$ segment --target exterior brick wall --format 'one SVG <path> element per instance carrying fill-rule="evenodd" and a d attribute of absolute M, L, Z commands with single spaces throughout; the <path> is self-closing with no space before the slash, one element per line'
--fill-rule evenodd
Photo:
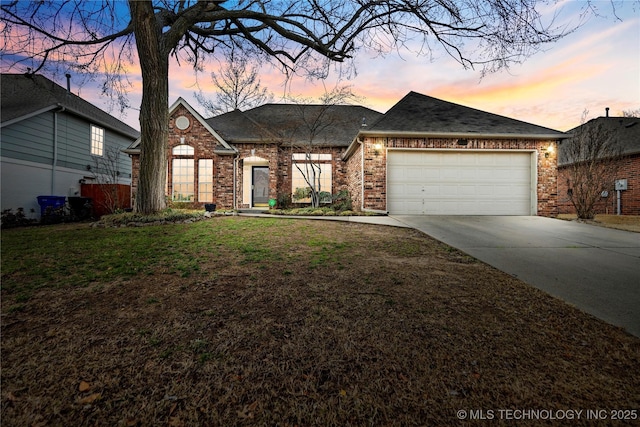
<path fill-rule="evenodd" d="M 346 188 L 349 192 L 352 202 L 353 209 L 357 211 L 361 210 L 362 204 L 362 184 L 361 186 L 362 178 L 362 170 L 361 166 L 362 160 L 362 145 L 359 145 L 346 162 L 346 179 L 347 181 Z"/>
<path fill-rule="evenodd" d="M 302 151 L 272 143 L 239 143 L 234 146 L 239 151 L 237 155 L 219 155 L 215 153 L 216 141 L 206 128 L 190 114 L 188 110 L 182 106 L 178 106 L 171 116 L 169 125 L 168 168 L 167 195 L 169 199 L 172 192 L 172 161 L 174 157 L 172 153 L 173 148 L 181 144 L 184 137 L 184 144 L 194 147 L 194 155 L 185 157 L 194 159 L 195 173 L 195 203 L 204 204 L 197 201 L 198 187 L 198 177 L 197 173 L 198 159 L 214 159 L 214 188 L 213 203 L 216 203 L 218 209 L 249 208 L 249 204 L 243 202 L 243 159 L 253 156 L 263 158 L 269 162 L 269 197 L 274 199 L 291 194 L 292 153 Z M 319 147 L 312 152 L 332 155 L 332 193 L 347 188 L 347 175 L 346 164 L 341 157 L 344 150 L 342 147 Z M 137 190 L 140 164 L 138 155 L 133 155 L 132 160 L 132 177 L 133 181 L 132 190 L 134 195 Z M 175 127 L 175 119 L 182 115 L 187 116 L 191 123 L 188 128 L 181 130 Z M 234 195 L 234 161 L 235 165 L 235 205 L 233 199 Z M 184 156 L 174 156 L 179 158 Z"/>
<path fill-rule="evenodd" d="M 233 187 L 234 165 L 234 155 L 220 155 L 216 157 L 218 161 L 214 160 L 214 202 L 217 204 L 216 209 L 233 209 Z"/>
<path fill-rule="evenodd" d="M 215 145 L 212 141 L 212 137 L 208 130 L 194 117 L 190 113 L 186 108 L 181 105 L 173 112 L 169 120 L 168 166 L 168 196 L 170 201 L 173 193 L 173 184 L 172 165 L 174 156 L 171 154 L 173 149 L 183 143 L 194 148 L 194 156 L 175 156 L 175 158 L 194 158 L 195 176 L 194 202 L 198 202 L 198 161 L 201 159 L 213 159 L 214 163 L 214 170 L 218 169 L 219 156 L 214 153 Z M 175 119 L 181 116 L 185 116 L 189 118 L 190 126 L 183 130 L 178 129 L 175 125 Z M 213 202 L 217 203 L 215 191 Z M 214 175 L 214 184 L 217 181 Z"/>
<path fill-rule="evenodd" d="M 547 148 L 551 144 L 555 146 L 555 141 L 520 140 L 516 139 L 492 140 L 469 140 L 466 146 L 457 145 L 457 139 L 435 138 L 401 138 L 365 137 L 362 146 L 364 161 L 362 173 L 364 179 L 361 206 L 366 210 L 386 211 L 386 148 L 437 149 L 475 150 L 480 149 L 505 150 L 513 149 L 538 151 L 537 162 L 538 179 L 537 184 L 537 215 L 554 217 L 558 214 L 557 199 L 557 150 L 547 153 Z M 349 158 L 349 176 L 351 181 L 349 187 L 355 189 L 355 184 L 358 179 L 357 173 L 360 149 Z M 377 145 L 383 148 L 376 149 Z"/>
<path fill-rule="evenodd" d="M 269 198 L 277 198 L 278 186 L 278 168 L 279 152 L 277 144 L 259 143 L 244 143 L 235 145 L 239 152 L 239 158 L 236 173 L 236 206 L 239 208 L 250 208 L 250 204 L 243 204 L 243 180 L 244 176 L 243 169 L 243 159 L 253 156 L 263 158 L 269 162 Z M 232 185 L 229 192 L 233 191 Z"/>
<path fill-rule="evenodd" d="M 627 190 L 621 192 L 621 215 L 640 215 L 640 154 L 635 154 L 621 160 L 620 170 L 618 175 L 620 179 L 627 179 Z M 571 185 L 569 173 L 566 166 L 562 166 L 558 168 L 558 205 L 560 214 L 575 214 L 576 212 L 568 197 L 568 191 Z M 612 187 L 609 191 L 608 197 L 601 199 L 595 207 L 597 214 L 617 214 L 617 196 L 612 183 Z"/>
<path fill-rule="evenodd" d="M 233 155 L 218 155 L 214 153 L 217 143 L 207 129 L 180 104 L 172 114 L 169 121 L 169 136 L 167 158 L 168 158 L 167 197 L 171 200 L 173 178 L 172 173 L 173 148 L 183 143 L 194 148 L 194 156 L 175 156 L 178 158 L 182 157 L 194 159 L 195 175 L 195 203 L 205 204 L 197 200 L 198 190 L 198 160 L 203 159 L 213 159 L 214 175 L 213 203 L 217 203 L 217 208 L 231 208 L 233 204 Z M 132 193 L 134 198 L 137 192 L 140 164 L 140 159 L 138 155 L 132 155 Z M 175 125 L 175 119 L 183 115 L 189 118 L 190 124 L 186 129 L 180 130 Z"/>
<path fill-rule="evenodd" d="M 346 164 L 342 159 L 342 155 L 345 150 L 341 147 L 318 147 L 313 149 L 313 154 L 331 154 L 332 186 L 331 193 L 334 194 L 342 190 L 347 189 L 347 177 Z M 284 196 L 291 195 L 292 191 L 292 171 L 293 165 L 292 158 L 292 154 L 305 152 L 304 150 L 295 148 L 281 146 L 279 152 L 278 177 L 277 196 Z"/>
<path fill-rule="evenodd" d="M 138 189 L 139 180 L 140 162 L 140 155 L 130 155 L 132 163 L 132 171 L 131 194 L 131 206 L 135 206 L 135 201 Z"/>

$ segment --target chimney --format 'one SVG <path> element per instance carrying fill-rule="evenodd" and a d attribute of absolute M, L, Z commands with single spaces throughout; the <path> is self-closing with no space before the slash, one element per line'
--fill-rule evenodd
<path fill-rule="evenodd" d="M 605 108 L 606 112 L 606 116 L 608 119 L 609 115 L 609 112 L 610 108 L 608 107 Z"/>
<path fill-rule="evenodd" d="M 67 92 L 68 94 L 71 93 L 70 86 L 71 88 L 71 75 L 68 73 L 65 74 L 65 75 L 67 83 Z"/>

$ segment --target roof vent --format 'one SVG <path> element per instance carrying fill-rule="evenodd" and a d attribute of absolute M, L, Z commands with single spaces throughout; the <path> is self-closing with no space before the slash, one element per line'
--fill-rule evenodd
<path fill-rule="evenodd" d="M 67 85 L 67 93 L 69 94 L 71 91 L 71 75 L 68 73 L 65 74 Z"/>
<path fill-rule="evenodd" d="M 361 128 L 362 127 L 367 127 L 366 118 L 367 117 L 363 117 L 362 120 Z"/>
<path fill-rule="evenodd" d="M 610 108 L 608 107 L 605 108 L 606 114 L 607 119 L 609 116 L 609 112 Z"/>

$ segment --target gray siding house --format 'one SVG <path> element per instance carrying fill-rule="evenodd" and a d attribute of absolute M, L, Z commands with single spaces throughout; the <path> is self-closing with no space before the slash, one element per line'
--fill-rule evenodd
<path fill-rule="evenodd" d="M 138 138 L 139 132 L 117 119 L 50 80 L 40 75 L 2 74 L 0 78 L 1 86 L 0 158 L 1 162 L 1 210 L 23 208 L 27 216 L 38 218 L 40 213 L 37 196 L 80 196 L 82 184 L 106 182 L 105 174 L 110 174 L 116 177 L 117 184 L 131 186 L 131 159 L 121 151 Z M 108 172 L 111 166 L 115 166 L 115 173 Z"/>

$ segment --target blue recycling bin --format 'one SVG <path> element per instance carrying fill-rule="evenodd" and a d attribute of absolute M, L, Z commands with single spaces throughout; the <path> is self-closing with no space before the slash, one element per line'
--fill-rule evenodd
<path fill-rule="evenodd" d="M 64 206 L 66 198 L 65 196 L 37 196 L 38 203 L 41 208 L 41 217 L 43 218 L 52 212 Z"/>

